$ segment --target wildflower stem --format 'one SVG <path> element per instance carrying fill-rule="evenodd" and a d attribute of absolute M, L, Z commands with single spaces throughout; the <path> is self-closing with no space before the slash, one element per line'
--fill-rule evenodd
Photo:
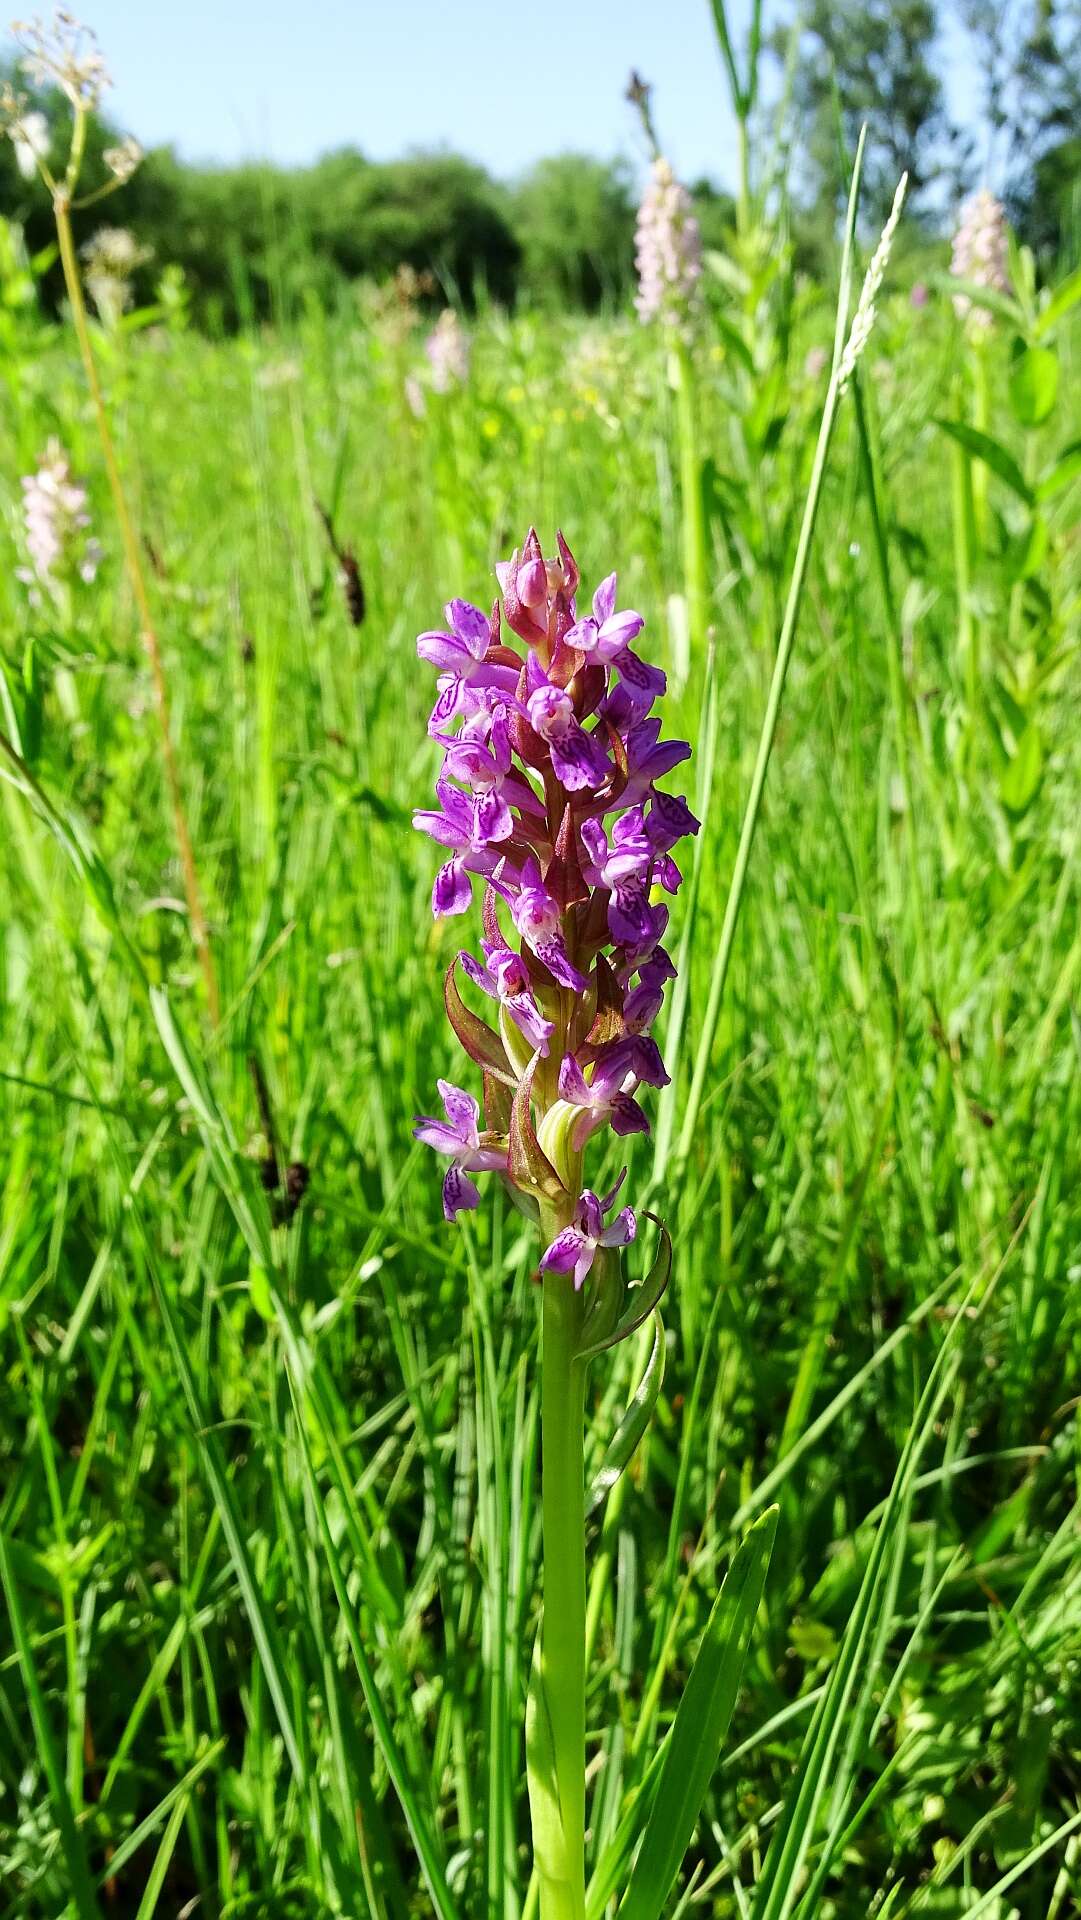
<path fill-rule="evenodd" d="M 934 1004 L 934 980 L 927 938 L 918 845 L 915 828 L 915 809 L 909 745 L 910 698 L 904 671 L 902 630 L 891 578 L 888 542 L 881 512 L 875 454 L 872 449 L 862 385 L 857 372 L 852 389 L 862 475 L 885 614 L 887 663 L 895 736 L 895 747 L 903 804 L 903 830 L 909 861 L 908 884 L 915 931 L 920 984 Z"/>
<path fill-rule="evenodd" d="M 977 430 L 986 436 L 990 433 L 991 413 L 986 341 L 978 336 L 971 344 L 971 366 L 973 393 L 973 423 Z M 971 480 L 975 529 L 981 547 L 985 544 L 988 530 L 988 471 L 983 461 L 973 464 Z"/>
<path fill-rule="evenodd" d="M 739 169 L 738 174 L 737 231 L 741 237 L 745 237 L 750 228 L 749 143 L 749 132 L 746 114 L 738 114 L 737 119 Z"/>
<path fill-rule="evenodd" d="M 978 632 L 972 606 L 973 559 L 976 542 L 976 534 L 971 459 L 966 450 L 957 444 L 952 451 L 952 497 L 955 569 L 957 584 L 958 618 L 958 662 L 965 676 L 968 729 L 974 726 L 979 697 L 980 671 Z"/>
<path fill-rule="evenodd" d="M 774 667 L 726 906 L 679 1144 L 677 1157 L 682 1164 L 688 1158 L 695 1136 L 731 955 L 795 634 L 832 430 L 841 389 L 835 375 L 827 395 Z"/>
<path fill-rule="evenodd" d="M 538 1670 L 534 1674 L 528 1747 L 529 1781 L 536 1866 L 540 1877 L 540 1920 L 584 1920 L 585 1734 L 585 1652 L 586 1622 L 584 1460 L 584 1364 L 576 1357 L 581 1330 L 582 1298 L 567 1274 L 551 1272 L 544 1275 L 542 1318 L 542 1507 L 544 1562 L 544 1606 Z M 541 1229 L 552 1239 L 566 1221 L 543 1220 Z"/>
<path fill-rule="evenodd" d="M 697 426 L 694 370 L 688 345 L 681 337 L 674 342 L 673 355 L 680 457 L 683 552 L 691 659 L 701 659 L 706 640 L 707 566 L 706 534 Z"/>
<path fill-rule="evenodd" d="M 66 186 L 54 194 L 53 205 L 63 271 L 80 351 L 96 415 L 99 436 L 122 541 L 125 563 L 139 618 L 142 640 L 150 666 L 162 744 L 162 758 L 182 869 L 191 930 L 203 974 L 211 1022 L 216 1028 L 220 1014 L 220 1001 L 207 923 L 202 905 L 192 843 L 185 811 L 178 767 L 171 737 L 168 693 L 160 647 L 150 607 L 137 538 L 118 465 L 95 360 L 70 218 L 71 202 Z M 83 116 L 76 115 L 76 142 Z"/>
<path fill-rule="evenodd" d="M 846 378 L 844 349 L 851 288 L 853 247 L 866 128 L 862 129 L 857 147 L 850 191 L 835 329 L 832 373 L 823 410 L 766 707 L 716 956 L 713 962 L 709 994 L 678 1146 L 678 1164 L 686 1165 L 695 1138 L 744 890 L 795 636 L 835 420 Z"/>

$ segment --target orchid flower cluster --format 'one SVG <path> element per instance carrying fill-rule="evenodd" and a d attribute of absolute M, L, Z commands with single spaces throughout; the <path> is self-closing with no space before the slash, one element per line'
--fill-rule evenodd
<path fill-rule="evenodd" d="M 962 206 L 960 222 L 952 242 L 951 274 L 989 291 L 1009 294 L 1011 290 L 1008 257 L 1008 231 L 1004 207 L 986 188 L 969 196 Z M 955 311 L 974 334 L 985 334 L 994 324 L 991 310 L 975 305 L 966 294 L 957 294 L 953 301 Z"/>
<path fill-rule="evenodd" d="M 431 385 L 436 392 L 445 393 L 453 387 L 462 385 L 468 380 L 471 357 L 470 341 L 454 308 L 445 308 L 440 314 L 435 326 L 426 339 L 424 349 L 429 364 Z"/>
<path fill-rule="evenodd" d="M 582 1155 L 589 1137 L 608 1126 L 620 1137 L 650 1130 L 639 1091 L 667 1084 L 668 1076 L 651 1029 L 675 970 L 663 944 L 669 913 L 653 890 L 673 895 L 681 883 L 672 850 L 700 826 L 685 801 L 657 784 L 691 754 L 686 741 L 662 739 L 655 703 L 666 691 L 665 675 L 633 650 L 644 623 L 640 613 L 617 610 L 617 575 L 602 580 L 585 615 L 576 608 L 579 568 L 560 533 L 557 558 L 545 559 L 532 529 L 521 550 L 495 570 L 503 594 L 488 613 L 457 598 L 445 608 L 446 628 L 419 635 L 417 654 L 438 670 L 438 695 L 427 730 L 445 753 L 435 808 L 417 811 L 413 823 L 449 851 L 433 885 L 432 906 L 437 919 L 466 913 L 476 877 L 483 887 L 482 958 L 462 950 L 446 973 L 444 1000 L 456 1036 L 483 1071 L 484 1115 L 472 1094 L 440 1081 L 446 1119 L 419 1118 L 414 1136 L 449 1159 L 442 1195 L 447 1220 L 479 1204 L 473 1174 L 498 1170 L 523 1208 L 557 1230 L 540 1264 L 582 1285 L 599 1249 L 626 1245 L 637 1229 L 629 1206 L 606 1226 L 620 1183 L 603 1199 L 582 1185 Z M 458 988 L 459 972 L 498 1008 L 498 1032 L 468 1009 Z M 508 644 L 503 625 L 526 649 Z"/>
<path fill-rule="evenodd" d="M 701 236 L 689 193 L 675 176 L 670 164 L 662 155 L 655 158 L 638 214 L 635 238 L 639 286 L 634 303 L 643 324 L 660 318 L 680 331 L 686 331 L 699 302 L 702 265 Z"/>
<path fill-rule="evenodd" d="M 94 581 L 103 556 L 100 543 L 90 533 L 87 489 L 73 478 L 66 453 L 54 438 L 48 445 L 35 473 L 22 477 L 24 537 L 30 567 L 16 569 L 16 577 L 30 588 L 31 603 L 41 605 L 40 586 L 56 597 L 62 580 L 76 575 L 88 585 Z"/>

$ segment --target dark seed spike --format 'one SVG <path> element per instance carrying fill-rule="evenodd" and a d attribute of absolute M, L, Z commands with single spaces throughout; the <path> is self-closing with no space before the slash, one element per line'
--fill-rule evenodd
<path fill-rule="evenodd" d="M 324 506 L 316 499 L 316 510 L 323 525 L 332 553 L 338 563 L 343 592 L 349 617 L 354 627 L 360 627 L 365 619 L 366 603 L 363 583 L 355 551 L 339 541 L 329 514 Z"/>
<path fill-rule="evenodd" d="M 266 1080 L 261 1064 L 256 1054 L 252 1052 L 248 1057 L 248 1065 L 253 1083 L 260 1120 L 261 1129 L 266 1139 L 268 1151 L 260 1164 L 260 1178 L 265 1191 L 274 1192 L 280 1185 L 280 1156 L 276 1128 Z"/>
<path fill-rule="evenodd" d="M 364 589 L 356 556 L 352 550 L 344 550 L 340 561 L 344 594 L 350 619 L 353 626 L 359 628 L 365 619 L 366 605 Z"/>
<path fill-rule="evenodd" d="M 310 1170 L 307 1164 L 300 1160 L 289 1164 L 286 1170 L 283 1195 L 274 1203 L 274 1220 L 276 1225 L 288 1225 L 297 1213 L 310 1183 Z"/>

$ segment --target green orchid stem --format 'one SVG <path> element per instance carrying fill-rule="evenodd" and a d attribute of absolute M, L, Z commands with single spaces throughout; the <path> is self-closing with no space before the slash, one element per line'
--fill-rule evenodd
<path fill-rule="evenodd" d="M 740 114 L 737 118 L 739 168 L 738 172 L 737 231 L 741 237 L 746 235 L 750 227 L 749 150 L 749 132 L 746 114 Z"/>
<path fill-rule="evenodd" d="M 539 1877 L 541 1920 L 584 1920 L 586 1589 L 585 1569 L 584 1422 L 585 1365 L 577 1356 L 582 1330 L 583 1300 L 567 1274 L 548 1273 L 543 1279 L 541 1420 L 544 1607 L 538 1662 L 534 1669 L 527 1750 L 535 1861 Z M 541 1226 L 548 1241 L 567 1223 L 557 1208 L 543 1206 Z"/>
<path fill-rule="evenodd" d="M 971 355 L 971 368 L 973 392 L 973 423 L 976 429 L 986 436 L 990 430 L 990 394 L 986 346 L 981 340 L 972 342 Z M 986 544 L 988 531 L 988 470 L 983 462 L 976 462 L 972 467 L 971 480 L 975 531 L 981 547 Z"/>
<path fill-rule="evenodd" d="M 677 337 L 672 352 L 677 408 L 677 417 L 680 460 L 683 558 L 691 659 L 696 662 L 704 656 L 708 595 L 707 548 L 701 465 L 698 440 L 694 367 L 687 342 Z"/>

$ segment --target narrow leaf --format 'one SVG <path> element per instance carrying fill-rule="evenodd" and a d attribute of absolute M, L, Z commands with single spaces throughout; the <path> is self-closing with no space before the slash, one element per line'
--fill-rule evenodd
<path fill-rule="evenodd" d="M 82 1834 L 76 1821 L 37 1672 L 17 1584 L 11 1564 L 6 1536 L 0 1529 L 0 1585 L 6 1601 L 12 1629 L 12 1643 L 21 1670 L 38 1752 L 51 1800 L 73 1906 L 80 1920 L 100 1920 L 100 1910 L 92 1889 Z"/>
<path fill-rule="evenodd" d="M 1001 292 L 949 273 L 939 273 L 931 277 L 930 283 L 937 291 L 949 294 L 952 300 L 961 297 L 968 300 L 971 305 L 995 314 L 1019 333 L 1024 327 L 1024 316 L 1017 302 Z"/>
<path fill-rule="evenodd" d="M 626 1895 L 619 1909 L 619 1920 L 660 1920 L 706 1797 L 735 1706 L 776 1533 L 778 1509 L 774 1506 L 759 1518 L 737 1551 L 713 1607 L 693 1668 L 665 1745 L 665 1756 L 656 1795 Z"/>
<path fill-rule="evenodd" d="M 1081 441 L 1073 441 L 1065 447 L 1054 462 L 1046 471 L 1036 487 L 1036 499 L 1042 503 L 1053 497 L 1081 473 Z"/>
<path fill-rule="evenodd" d="M 1040 733 L 1035 724 L 1030 722 L 1018 742 L 1016 751 L 1000 781 L 1000 797 L 1004 806 L 1012 813 L 1021 814 L 1027 809 L 1039 788 L 1043 770 L 1043 754 Z"/>
<path fill-rule="evenodd" d="M 591 1514 L 603 1503 L 631 1460 L 651 1418 L 664 1376 L 665 1342 L 663 1325 L 659 1313 L 654 1311 L 654 1339 L 650 1356 L 638 1386 L 622 1417 L 591 1486 L 587 1499 L 587 1514 Z"/>
<path fill-rule="evenodd" d="M 1020 498 L 1028 504 L 1032 504 L 1032 493 L 1011 453 L 996 440 L 963 422 L 936 417 L 935 423 L 967 451 L 973 457 L 982 461 Z"/>
<path fill-rule="evenodd" d="M 1081 267 L 1077 267 L 1066 279 L 1054 293 L 1039 319 L 1036 330 L 1040 338 L 1045 338 L 1057 324 L 1081 299 Z"/>

